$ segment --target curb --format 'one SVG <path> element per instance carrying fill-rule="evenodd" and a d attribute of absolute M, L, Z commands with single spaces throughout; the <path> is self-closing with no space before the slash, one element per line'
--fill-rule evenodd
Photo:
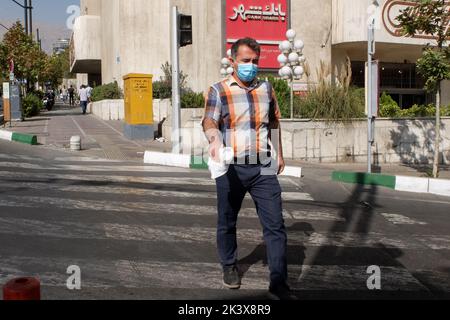
<path fill-rule="evenodd" d="M 405 176 L 395 176 L 376 174 L 336 171 L 332 173 L 332 180 L 340 182 L 367 185 L 376 185 L 386 187 L 398 191 L 416 193 L 427 193 L 442 196 L 450 196 L 450 180 L 436 179 Z"/>
<path fill-rule="evenodd" d="M 17 142 L 26 144 L 31 145 L 38 145 L 37 136 L 7 131 L 5 130 L 0 130 L 0 139 L 12 142 Z"/>
<path fill-rule="evenodd" d="M 167 153 L 154 152 L 150 151 L 146 151 L 144 157 L 144 163 L 148 164 L 166 166 L 178 167 L 192 169 L 205 170 L 209 170 L 208 165 L 204 158 L 200 156 L 182 155 Z M 285 170 L 281 176 L 289 176 L 297 178 L 302 178 L 302 167 L 296 167 L 286 166 Z"/>

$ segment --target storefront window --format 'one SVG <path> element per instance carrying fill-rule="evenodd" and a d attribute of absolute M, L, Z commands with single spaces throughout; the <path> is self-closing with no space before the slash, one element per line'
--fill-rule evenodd
<path fill-rule="evenodd" d="M 387 92 L 399 105 L 402 109 L 409 108 L 415 104 L 423 104 L 428 103 L 426 94 L 423 89 L 424 85 L 424 81 L 421 76 L 417 73 L 416 65 L 412 63 L 380 63 L 380 92 Z M 365 87 L 365 62 L 359 61 L 352 61 L 352 85 L 359 87 Z"/>

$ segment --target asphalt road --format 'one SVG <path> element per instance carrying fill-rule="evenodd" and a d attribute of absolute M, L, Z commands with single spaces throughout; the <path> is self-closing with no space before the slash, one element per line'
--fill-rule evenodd
<path fill-rule="evenodd" d="M 42 281 L 42 299 L 192 299 L 196 300 L 211 299 L 230 300 L 267 299 L 268 273 L 260 225 L 251 199 L 245 200 L 239 223 L 240 269 L 243 279 L 242 290 L 232 291 L 223 289 L 215 244 L 216 207 L 215 186 L 207 172 L 191 170 L 147 166 L 137 163 L 118 162 L 78 157 L 74 154 L 39 146 L 33 147 L 0 141 L 0 285 L 17 276 L 36 276 Z M 289 240 L 288 257 L 291 288 L 300 299 L 401 299 L 405 298 L 438 299 L 450 298 L 450 198 L 402 193 L 378 187 L 347 185 L 330 181 L 330 171 L 309 168 L 302 179 L 280 177 L 284 195 L 284 207 Z M 81 271 L 81 290 L 70 290 L 66 287 L 68 266 L 78 266 Z M 370 265 L 380 269 L 380 290 L 369 290 L 368 283 L 375 283 L 368 272 Z"/>

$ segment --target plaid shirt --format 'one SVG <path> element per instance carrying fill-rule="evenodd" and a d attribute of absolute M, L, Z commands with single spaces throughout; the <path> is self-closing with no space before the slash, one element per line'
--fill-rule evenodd
<path fill-rule="evenodd" d="M 264 154 L 266 155 L 273 150 L 273 145 L 270 139 L 269 124 L 278 121 L 281 117 L 279 107 L 276 99 L 274 90 L 269 82 L 261 82 L 257 80 L 248 88 L 244 88 L 240 86 L 233 76 L 232 76 L 210 87 L 206 103 L 205 118 L 209 118 L 218 122 L 220 130 L 224 138 L 224 143 L 226 147 L 232 147 L 236 157 L 242 157 L 248 155 Z"/>

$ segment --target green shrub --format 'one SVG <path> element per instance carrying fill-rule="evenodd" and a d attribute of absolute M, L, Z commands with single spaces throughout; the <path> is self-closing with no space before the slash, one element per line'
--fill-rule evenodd
<path fill-rule="evenodd" d="M 290 106 L 290 86 L 287 81 L 282 79 L 276 78 L 272 76 L 268 76 L 267 79 L 271 84 L 275 92 L 277 100 L 280 110 L 282 118 L 290 118 L 291 109 Z M 298 96 L 294 96 L 294 110 L 296 105 L 298 106 L 300 99 Z"/>
<path fill-rule="evenodd" d="M 450 117 L 450 104 L 449 106 L 443 107 L 441 109 L 441 116 L 446 117 Z"/>
<path fill-rule="evenodd" d="M 399 117 L 400 115 L 401 109 L 395 100 L 393 100 L 391 96 L 383 92 L 383 93 L 380 99 L 379 114 L 380 117 L 391 118 Z"/>
<path fill-rule="evenodd" d="M 153 98 L 156 99 L 168 99 L 172 97 L 172 84 L 167 81 L 155 81 L 157 82 L 153 82 Z"/>
<path fill-rule="evenodd" d="M 167 62 L 160 67 L 163 73 L 163 76 L 161 76 L 159 81 L 153 82 L 153 99 L 168 99 L 172 98 L 172 66 Z M 187 85 L 187 80 L 188 76 L 181 71 L 180 70 L 179 76 L 180 84 L 180 88 L 182 95 L 186 92 L 189 92 L 190 90 Z"/>
<path fill-rule="evenodd" d="M 122 90 L 119 87 L 117 82 L 115 80 L 115 82 L 96 87 L 92 90 L 92 94 L 91 99 L 94 102 L 111 99 L 119 99 L 123 98 Z"/>
<path fill-rule="evenodd" d="M 364 117 L 365 104 L 364 91 L 358 88 L 341 86 L 329 83 L 322 83 L 315 88 L 309 91 L 306 97 L 302 98 L 298 104 L 297 111 L 299 108 L 299 112 L 302 118 L 319 119 L 323 119 L 335 121 L 342 120 L 346 120 Z"/>
<path fill-rule="evenodd" d="M 204 108 L 205 104 L 205 98 L 203 94 L 203 93 L 188 92 L 184 94 L 183 94 L 181 98 L 181 108 Z"/>
<path fill-rule="evenodd" d="M 404 109 L 399 112 L 399 117 L 407 118 L 424 117 L 431 117 L 435 116 L 436 112 L 436 107 L 433 105 L 417 105 L 417 104 L 412 106 L 412 107 L 408 109 Z"/>
<path fill-rule="evenodd" d="M 44 98 L 45 94 L 43 91 L 39 90 L 34 90 L 31 92 L 30 93 L 35 95 L 36 96 L 41 100 Z"/>
<path fill-rule="evenodd" d="M 27 96 L 22 99 L 22 105 L 23 113 L 24 117 L 28 118 L 31 117 L 38 115 L 43 106 L 42 100 L 37 96 L 34 94 L 28 94 Z"/>

